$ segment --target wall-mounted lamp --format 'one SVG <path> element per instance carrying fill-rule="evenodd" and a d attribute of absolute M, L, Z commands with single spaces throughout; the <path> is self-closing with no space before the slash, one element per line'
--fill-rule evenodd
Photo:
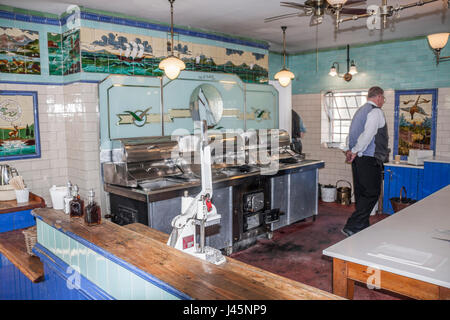
<path fill-rule="evenodd" d="M 438 65 L 440 61 L 450 60 L 450 56 L 440 57 L 440 53 L 447 43 L 449 36 L 450 33 L 435 33 L 437 34 L 432 34 L 427 36 L 429 44 L 436 56 L 436 64 Z"/>
<path fill-rule="evenodd" d="M 346 82 L 351 81 L 351 80 L 353 76 L 354 75 L 358 73 L 354 60 L 350 61 L 352 62 L 350 64 L 349 51 L 349 45 L 347 45 L 347 73 L 346 73 L 342 75 L 339 74 L 339 63 L 334 61 L 330 69 L 329 75 L 334 77 L 335 76 L 336 76 L 343 78 Z"/>
<path fill-rule="evenodd" d="M 283 34 L 283 67 L 280 71 L 275 74 L 274 78 L 279 81 L 280 85 L 284 87 L 288 86 L 291 81 L 291 80 L 295 78 L 294 74 L 286 68 L 285 63 L 286 58 L 285 41 L 285 32 L 287 28 L 286 26 L 282 26 Z"/>
<path fill-rule="evenodd" d="M 181 71 L 185 69 L 185 63 L 180 59 L 174 56 L 174 44 L 173 37 L 174 39 L 173 24 L 173 2 L 176 0 L 168 0 L 170 4 L 171 8 L 171 54 L 166 58 L 162 60 L 159 64 L 159 69 L 164 70 L 165 74 L 169 79 L 173 80 L 177 78 Z"/>

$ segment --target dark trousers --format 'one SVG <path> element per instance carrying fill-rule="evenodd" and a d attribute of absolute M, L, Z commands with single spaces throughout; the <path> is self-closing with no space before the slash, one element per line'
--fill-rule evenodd
<path fill-rule="evenodd" d="M 357 156 L 352 163 L 352 170 L 355 201 L 356 210 L 355 210 L 347 221 L 345 228 L 354 232 L 358 232 L 369 226 L 369 220 L 370 214 L 379 198 L 381 191 L 381 175 L 383 168 L 383 163 L 375 158 L 373 157 L 365 156 L 359 157 Z"/>

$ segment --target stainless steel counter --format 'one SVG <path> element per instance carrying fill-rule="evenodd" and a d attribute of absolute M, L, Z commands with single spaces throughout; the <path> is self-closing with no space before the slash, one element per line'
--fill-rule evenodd
<path fill-rule="evenodd" d="M 280 163 L 279 169 L 271 175 L 263 175 L 257 170 L 231 176 L 222 173 L 213 175 L 213 202 L 221 216 L 221 222 L 217 229 L 212 231 L 206 240 L 206 245 L 220 249 L 224 249 L 229 253 L 249 245 L 261 236 L 271 237 L 271 231 L 318 214 L 317 202 L 318 198 L 318 169 L 324 167 L 324 161 L 318 160 L 303 160 L 296 163 Z M 178 183 L 166 178 L 158 180 L 157 188 L 153 189 L 132 188 L 108 184 L 104 185 L 105 191 L 110 193 L 111 210 L 118 210 L 118 216 L 127 217 L 123 224 L 139 222 L 166 233 L 171 233 L 171 220 L 181 212 L 181 198 L 186 190 L 191 195 L 197 194 L 201 189 L 200 181 L 194 181 Z M 243 219 L 242 214 L 242 198 L 247 189 L 253 192 L 265 190 L 265 200 L 269 209 L 278 209 L 285 214 L 280 216 L 280 220 L 268 226 L 269 229 L 256 228 L 247 232 L 245 237 L 242 236 Z M 246 189 L 246 186 L 255 186 L 251 188 Z"/>
<path fill-rule="evenodd" d="M 105 184 L 104 188 L 106 192 L 118 193 L 124 196 L 129 196 L 134 199 L 146 202 L 148 197 L 149 202 L 164 200 L 179 195 L 181 196 L 184 190 L 188 190 L 196 187 L 200 188 L 200 179 L 193 181 L 178 181 L 174 178 L 163 178 L 153 182 L 149 182 L 149 186 L 155 186 L 155 188 L 133 188 L 120 186 L 109 184 Z M 232 176 L 221 173 L 213 173 L 213 188 L 220 188 L 234 185 L 232 184 L 238 183 L 238 180 L 260 175 L 261 175 L 260 170 L 256 169 L 249 172 L 238 174 Z M 287 172 L 305 169 L 321 168 L 324 167 L 324 161 L 320 160 L 310 160 L 306 159 L 298 162 L 299 163 L 286 164 L 280 163 L 278 171 L 269 176 L 276 176 Z"/>

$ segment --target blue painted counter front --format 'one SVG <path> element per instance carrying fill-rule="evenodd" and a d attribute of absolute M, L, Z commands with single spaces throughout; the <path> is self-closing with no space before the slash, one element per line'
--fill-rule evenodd
<path fill-rule="evenodd" d="M 29 279 L 9 260 L 4 255 L 0 254 L 0 300 L 83 300 L 102 297 L 99 295 L 93 295 L 99 290 L 95 290 L 85 280 L 81 280 L 82 286 L 79 287 L 80 290 L 70 290 L 67 286 L 67 281 L 70 280 L 61 261 L 56 256 L 52 255 L 43 248 L 41 251 L 34 251 L 44 265 L 45 273 L 45 277 L 43 281 L 34 283 Z M 0 214 L 0 232 L 5 232 L 27 228 L 36 225 L 35 219 L 30 210 L 20 211 Z M 81 288 L 89 288 L 87 290 Z"/>
<path fill-rule="evenodd" d="M 0 300 L 32 299 L 35 299 L 41 296 L 42 285 L 40 283 L 34 284 L 18 269 L 4 255 L 0 254 Z M 34 218 L 31 214 L 31 210 L 25 210 L 21 211 L 0 214 L 0 232 L 5 232 L 30 227 L 36 224 Z"/>
<path fill-rule="evenodd" d="M 407 197 L 416 200 L 420 200 L 450 184 L 450 162 L 446 161 L 438 162 L 438 160 L 429 161 L 425 160 L 424 166 L 399 165 L 391 164 L 385 164 L 384 179 L 383 212 L 389 214 L 394 213 L 390 200 L 391 198 L 400 196 L 401 187 L 405 187 L 407 193 Z"/>

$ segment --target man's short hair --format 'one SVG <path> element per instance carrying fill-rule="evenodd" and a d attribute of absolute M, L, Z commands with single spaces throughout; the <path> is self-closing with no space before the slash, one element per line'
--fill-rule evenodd
<path fill-rule="evenodd" d="M 368 91 L 368 98 L 370 98 L 375 97 L 379 95 L 383 95 L 384 94 L 384 90 L 381 88 L 377 86 L 373 86 L 375 87 L 371 87 Z"/>

